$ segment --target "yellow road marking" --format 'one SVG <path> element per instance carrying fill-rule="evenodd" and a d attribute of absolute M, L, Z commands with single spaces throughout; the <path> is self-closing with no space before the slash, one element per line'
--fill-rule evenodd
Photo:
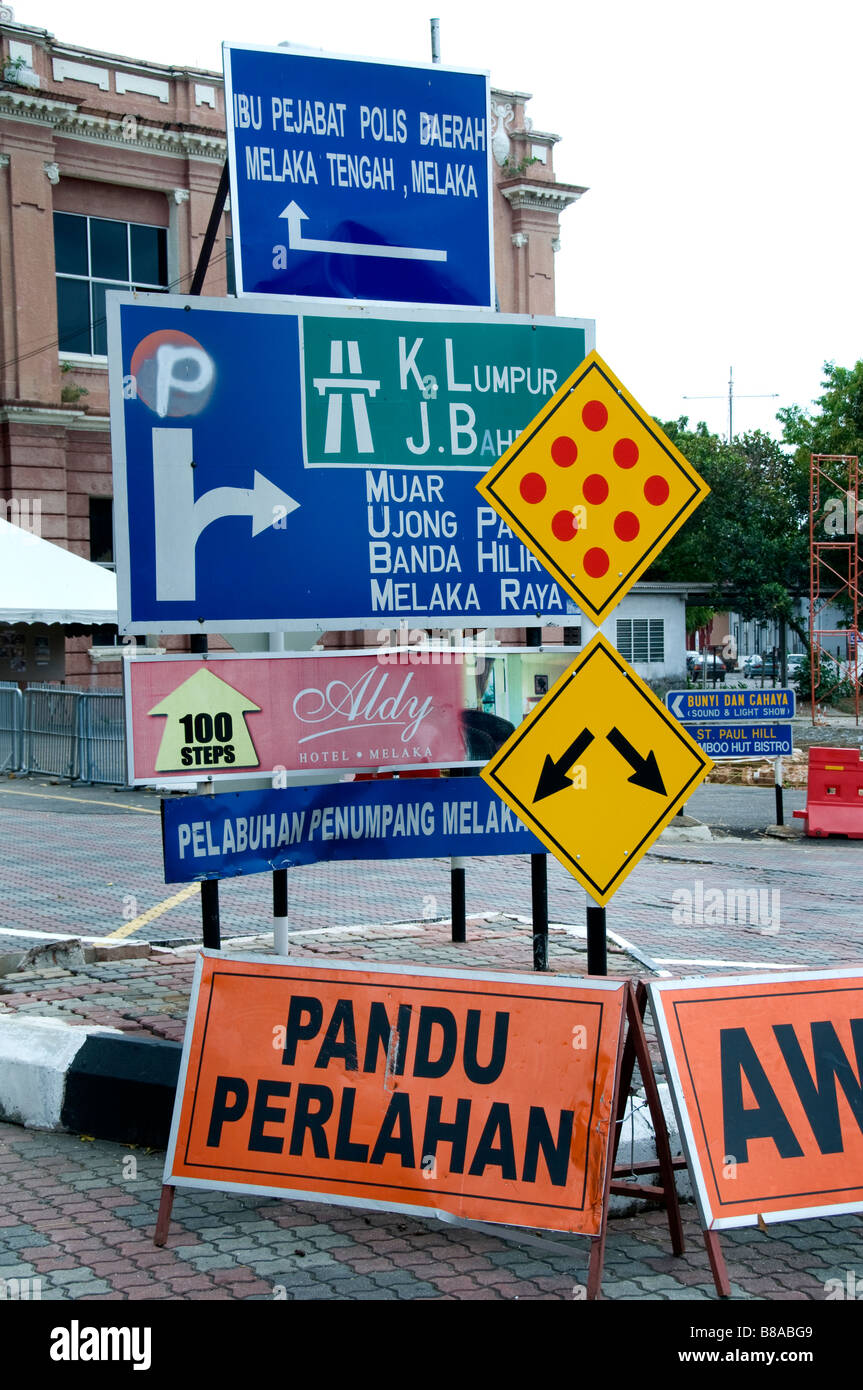
<path fill-rule="evenodd" d="M 147 814 L 159 815 L 160 811 L 149 808 L 99 800 L 92 798 L 81 798 L 63 795 L 55 795 L 47 793 L 39 793 L 15 789 L 3 788 L 0 792 L 0 804 L 2 804 L 2 797 L 8 795 L 18 795 L 42 799 L 74 801 L 83 804 L 109 806 L 115 809 L 124 809 Z"/>
<path fill-rule="evenodd" d="M 109 940 L 119 939 L 129 936 L 139 928 L 159 917 L 172 908 L 201 890 L 198 882 L 188 885 L 171 897 L 156 905 L 107 935 L 104 939 Z"/>

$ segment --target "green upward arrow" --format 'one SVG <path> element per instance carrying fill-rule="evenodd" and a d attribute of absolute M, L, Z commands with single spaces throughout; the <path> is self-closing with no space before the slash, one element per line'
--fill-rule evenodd
<path fill-rule="evenodd" d="M 246 712 L 259 712 L 259 707 L 206 667 L 202 667 L 150 710 L 148 715 L 163 717 L 167 720 L 155 765 L 156 772 L 189 771 L 206 766 L 208 771 L 229 766 L 235 769 L 259 766 L 259 759 L 245 721 Z M 205 741 L 188 737 L 189 716 L 193 727 L 197 715 L 208 715 L 213 724 L 220 713 L 231 720 L 231 739 L 219 739 L 214 731 L 211 738 Z M 227 743 L 233 746 L 234 762 L 228 766 L 224 760 L 215 765 L 184 761 L 182 754 L 184 748 L 204 747 Z"/>

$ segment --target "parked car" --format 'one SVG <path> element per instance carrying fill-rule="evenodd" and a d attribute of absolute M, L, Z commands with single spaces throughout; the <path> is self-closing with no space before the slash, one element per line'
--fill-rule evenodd
<path fill-rule="evenodd" d="M 707 684 L 724 683 L 726 678 L 726 667 L 720 658 L 712 653 L 690 653 L 687 657 L 687 671 L 690 679 L 697 683 L 706 679 Z"/>
<path fill-rule="evenodd" d="M 798 677 L 802 668 L 806 661 L 806 653 L 796 653 L 788 656 L 787 661 L 787 675 L 789 681 Z"/>

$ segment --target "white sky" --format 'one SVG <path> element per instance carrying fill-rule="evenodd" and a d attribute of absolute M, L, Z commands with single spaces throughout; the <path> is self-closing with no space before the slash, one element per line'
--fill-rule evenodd
<path fill-rule="evenodd" d="M 535 129 L 557 133 L 556 178 L 591 189 L 562 216 L 562 248 L 556 259 L 558 314 L 596 318 L 598 349 L 634 396 L 652 413 L 668 419 L 684 413 L 726 433 L 729 366 L 735 371 L 734 431 L 758 427 L 778 433 L 775 409 L 795 402 L 807 407 L 820 392 L 824 360 L 851 366 L 863 353 L 863 291 L 861 285 L 860 65 L 863 9 L 855 0 L 723 0 L 589 0 L 548 0 L 533 6 L 521 0 L 372 0 L 336 0 L 282 6 L 270 0 L 148 0 L 144 6 L 92 0 L 12 0 L 17 22 L 47 29 L 64 42 L 161 62 L 221 70 L 221 40 L 276 45 L 281 39 L 340 53 L 423 62 L 430 61 L 430 15 L 441 18 L 441 60 L 450 65 L 489 71 L 494 86 L 534 93 L 528 108 Z M 746 399 L 745 394 L 775 393 L 779 399 Z M 686 401 L 685 395 L 721 398 Z"/>

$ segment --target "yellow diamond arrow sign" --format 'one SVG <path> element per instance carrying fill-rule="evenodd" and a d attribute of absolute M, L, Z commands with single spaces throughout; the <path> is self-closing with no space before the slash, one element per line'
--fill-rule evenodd
<path fill-rule="evenodd" d="M 709 488 L 659 427 L 626 390 L 596 352 L 591 353 L 477 485 L 477 489 L 577 603 L 597 624 L 611 611 L 709 492 Z"/>
<path fill-rule="evenodd" d="M 597 635 L 479 774 L 603 907 L 713 764 L 604 637 Z"/>

